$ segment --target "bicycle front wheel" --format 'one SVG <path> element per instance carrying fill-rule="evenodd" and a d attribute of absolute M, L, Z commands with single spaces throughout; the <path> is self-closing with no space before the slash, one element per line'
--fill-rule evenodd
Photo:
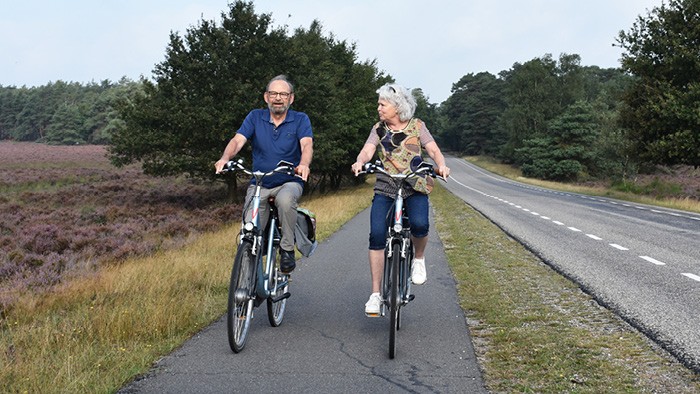
<path fill-rule="evenodd" d="M 401 303 L 399 289 L 399 274 L 400 254 L 401 252 L 399 243 L 392 245 L 392 256 L 391 261 L 385 261 L 385 264 L 389 264 L 390 273 L 389 274 L 390 282 L 389 299 L 390 321 L 389 346 L 389 356 L 392 360 L 395 356 L 396 340 L 396 334 L 398 327 L 400 308 Z"/>
<path fill-rule="evenodd" d="M 287 298 L 278 298 L 288 293 L 289 281 L 289 276 L 282 274 L 279 268 L 279 262 L 277 258 L 277 254 L 278 250 L 277 246 L 273 246 L 272 251 L 272 255 L 268 257 L 268 263 L 273 265 L 272 273 L 273 277 L 270 283 L 272 289 L 276 289 L 276 301 L 272 298 L 267 298 L 267 304 L 268 318 L 269 322 L 272 327 L 278 327 L 282 322 L 286 308 Z"/>
<path fill-rule="evenodd" d="M 410 278 L 411 274 L 411 264 L 413 260 L 413 246 L 409 237 L 409 244 L 406 253 L 406 258 L 401 260 L 399 274 L 400 279 L 399 286 L 400 291 L 398 296 L 402 305 L 404 305 L 411 300 L 411 282 Z M 400 308 L 397 314 L 396 325 L 397 331 L 400 330 L 401 324 L 401 315 Z"/>
<path fill-rule="evenodd" d="M 252 252 L 252 244 L 248 241 L 244 241 L 239 244 L 237 253 L 234 261 L 229 289 L 227 323 L 229 345 L 234 353 L 238 353 L 243 350 L 245 345 L 252 318 L 253 304 L 255 297 L 255 257 Z"/>

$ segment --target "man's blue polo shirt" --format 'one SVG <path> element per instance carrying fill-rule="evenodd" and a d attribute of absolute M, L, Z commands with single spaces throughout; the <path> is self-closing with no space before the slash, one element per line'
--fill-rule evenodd
<path fill-rule="evenodd" d="M 295 167 L 301 162 L 301 151 L 300 140 L 305 137 L 313 137 L 310 119 L 305 113 L 292 110 L 288 110 L 285 120 L 277 127 L 272 122 L 269 109 L 255 109 L 248 114 L 237 132 L 245 137 L 252 146 L 253 170 L 265 172 L 272 171 L 281 159 L 293 163 Z M 279 186 L 287 182 L 292 181 L 303 183 L 300 178 L 283 174 L 274 174 L 263 179 L 262 187 L 269 188 Z M 250 182 L 255 183 L 254 179 Z"/>

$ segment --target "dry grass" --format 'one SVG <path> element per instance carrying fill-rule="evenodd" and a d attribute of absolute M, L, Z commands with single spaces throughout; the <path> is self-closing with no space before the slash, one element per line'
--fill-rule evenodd
<path fill-rule="evenodd" d="M 317 233 L 321 239 L 325 239 L 333 233 L 343 224 L 363 210 L 368 207 L 371 202 L 373 183 L 368 181 L 357 188 L 349 189 L 345 189 L 331 195 L 315 195 L 304 198 L 300 205 L 309 208 L 316 214 L 318 226 Z"/>
<path fill-rule="evenodd" d="M 130 260 L 120 265 L 103 269 L 94 275 L 69 282 L 40 297 L 27 294 L 3 322 L 0 347 L 6 351 L 0 357 L 3 366 L 0 391 L 7 392 L 59 392 L 112 392 L 136 373 L 145 371 L 160 355 L 170 351 L 195 332 L 220 316 L 225 308 L 225 297 L 236 229 L 233 225 L 225 231 L 204 235 L 187 247 L 158 254 L 152 257 Z"/>

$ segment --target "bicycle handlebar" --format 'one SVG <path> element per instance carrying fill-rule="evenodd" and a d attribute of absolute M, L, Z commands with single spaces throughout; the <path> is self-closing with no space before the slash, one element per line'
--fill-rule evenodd
<path fill-rule="evenodd" d="M 279 173 L 301 177 L 294 172 L 294 165 L 291 163 L 283 160 L 278 163 L 276 168 L 271 171 L 267 172 L 257 171 L 253 171 L 243 165 L 243 159 L 239 159 L 235 161 L 233 160 L 228 161 L 224 166 L 220 173 L 224 174 L 228 172 L 232 172 L 239 171 L 257 178 L 271 175 L 275 173 Z"/>
<path fill-rule="evenodd" d="M 394 179 L 401 179 L 403 180 L 419 176 L 425 173 L 427 175 L 441 180 L 445 182 L 448 180 L 435 172 L 433 165 L 425 161 L 420 164 L 417 169 L 406 174 L 391 174 L 385 170 L 380 160 L 378 160 L 374 163 L 368 162 L 363 165 L 363 170 L 357 174 L 371 174 L 377 172 L 384 174 Z"/>

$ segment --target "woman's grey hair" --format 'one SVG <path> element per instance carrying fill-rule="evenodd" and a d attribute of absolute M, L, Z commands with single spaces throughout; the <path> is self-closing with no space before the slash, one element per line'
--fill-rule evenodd
<path fill-rule="evenodd" d="M 413 116 L 417 105 L 415 99 L 409 90 L 397 84 L 385 84 L 376 91 L 379 95 L 379 100 L 386 100 L 397 108 L 400 121 L 409 121 Z"/>
<path fill-rule="evenodd" d="M 275 81 L 283 81 L 287 83 L 289 87 L 290 91 L 290 93 L 294 93 L 294 87 L 292 83 L 291 83 L 286 75 L 281 74 L 281 75 L 276 76 L 269 81 L 266 87 L 266 91 L 269 91 L 269 88 L 271 84 Z"/>

